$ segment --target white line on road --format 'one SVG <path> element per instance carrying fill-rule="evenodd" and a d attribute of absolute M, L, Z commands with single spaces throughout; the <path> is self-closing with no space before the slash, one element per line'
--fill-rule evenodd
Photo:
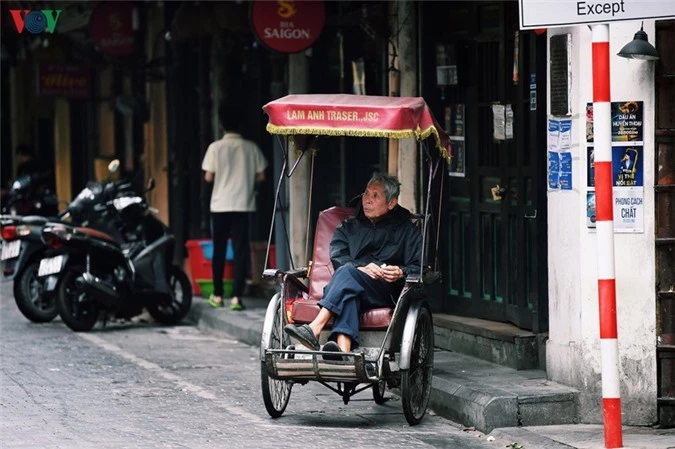
<path fill-rule="evenodd" d="M 158 365 L 125 351 L 116 345 L 107 342 L 101 338 L 90 334 L 77 333 L 77 335 L 109 352 L 117 355 L 144 369 L 145 369 L 169 381 L 174 383 L 180 388 L 201 398 L 216 402 L 218 406 L 225 409 L 230 413 L 237 415 L 248 420 L 254 420 L 261 424 L 266 423 L 260 417 L 233 406 L 218 398 L 213 392 L 192 383 L 180 377 L 165 370 Z"/>

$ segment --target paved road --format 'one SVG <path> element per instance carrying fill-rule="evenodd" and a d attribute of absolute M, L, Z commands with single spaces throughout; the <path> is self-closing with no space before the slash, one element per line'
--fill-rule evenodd
<path fill-rule="evenodd" d="M 387 393 L 389 399 L 382 407 L 374 404 L 370 390 L 363 392 L 345 406 L 336 394 L 315 383 L 294 387 L 289 406 L 282 418 L 275 420 L 269 418 L 262 403 L 259 376 L 258 348 L 246 345 L 226 336 L 205 334 L 191 326 L 163 327 L 145 324 L 118 323 L 83 334 L 74 333 L 59 321 L 39 325 L 28 322 L 18 311 L 14 303 L 9 283 L 0 285 L 0 448 L 221 448 L 225 445 L 247 448 L 309 447 L 313 448 L 464 448 L 471 449 L 504 447 L 506 442 L 490 442 L 479 432 L 463 430 L 461 426 L 429 413 L 421 425 L 414 427 L 407 426 L 397 397 Z"/>

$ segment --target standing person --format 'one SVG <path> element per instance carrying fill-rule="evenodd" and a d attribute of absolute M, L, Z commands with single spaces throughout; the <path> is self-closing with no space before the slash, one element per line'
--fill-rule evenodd
<path fill-rule="evenodd" d="M 321 308 L 317 316 L 311 323 L 298 326 L 291 324 L 286 325 L 284 331 L 310 349 L 319 350 L 319 335 L 326 324 L 333 318 L 332 330 L 322 350 L 333 352 L 347 352 L 359 346 L 359 313 L 372 308 L 393 306 L 407 275 L 420 274 L 422 238 L 421 231 L 410 221 L 411 213 L 397 203 L 401 185 L 395 176 L 375 173 L 369 181 L 356 212 L 355 217 L 344 220 L 336 229 L 330 244 L 330 256 L 335 272 L 331 280 L 325 288 L 323 297 L 318 304 Z M 343 357 L 336 353 L 328 358 L 338 360 Z"/>
<path fill-rule="evenodd" d="M 210 205 L 213 245 L 212 274 L 214 291 L 207 302 L 214 308 L 223 307 L 223 273 L 225 258 L 225 253 L 228 237 L 232 239 L 234 278 L 232 296 L 230 306 L 231 310 L 241 310 L 245 308 L 242 299 L 247 272 L 247 265 L 249 250 L 249 215 L 256 210 L 255 197 L 255 183 L 264 181 L 266 168 L 268 164 L 259 147 L 253 142 L 240 136 L 240 116 L 234 108 L 220 110 L 219 117 L 224 134 L 221 139 L 210 144 L 203 159 L 202 168 L 205 172 L 205 181 L 213 184 Z"/>

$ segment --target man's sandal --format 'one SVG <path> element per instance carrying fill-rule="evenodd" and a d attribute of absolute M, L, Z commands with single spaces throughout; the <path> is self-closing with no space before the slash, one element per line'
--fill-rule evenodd
<path fill-rule="evenodd" d="M 298 326 L 291 324 L 289 324 L 284 327 L 284 331 L 291 336 L 310 349 L 317 351 L 319 350 L 320 346 L 319 340 L 317 339 L 309 325 L 305 324 Z"/>

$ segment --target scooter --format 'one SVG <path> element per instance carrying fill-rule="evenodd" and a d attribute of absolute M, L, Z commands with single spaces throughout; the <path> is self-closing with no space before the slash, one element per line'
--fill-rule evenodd
<path fill-rule="evenodd" d="M 70 329 L 79 332 L 92 330 L 101 315 L 105 323 L 111 317 L 130 318 L 142 312 L 144 307 L 158 323 L 170 325 L 179 323 L 188 313 L 192 302 L 192 292 L 190 280 L 180 266 L 172 264 L 175 240 L 168 227 L 157 218 L 155 213 L 141 196 L 126 196 L 112 200 L 112 208 L 125 224 L 126 229 L 135 233 L 139 238 L 123 247 L 111 235 L 86 227 L 80 227 L 51 222 L 42 229 L 42 237 L 45 243 L 59 253 L 55 256 L 41 260 L 37 276 L 44 277 L 57 276 L 56 297 L 57 309 L 62 320 Z"/>
<path fill-rule="evenodd" d="M 57 217 L 4 215 L 0 216 L 0 231 L 3 241 L 0 257 L 4 279 L 13 280 L 13 291 L 16 304 L 22 314 L 31 321 L 38 323 L 50 322 L 58 315 L 54 293 L 56 278 L 39 278 L 37 274 L 41 259 L 52 257 L 54 250 L 42 242 L 42 227 L 50 222 L 77 223 L 114 235 L 118 241 L 123 242 L 131 238 L 122 232 L 122 224 L 103 206 L 107 200 L 114 197 L 128 195 L 131 191 L 131 184 L 125 181 L 113 181 L 109 179 L 119 168 L 119 161 L 115 160 L 108 165 L 110 175 L 103 185 L 91 181 Z"/>
<path fill-rule="evenodd" d="M 58 201 L 56 193 L 48 186 L 49 172 L 41 172 L 17 177 L 12 183 L 2 212 L 11 215 L 35 215 L 52 216 L 58 214 Z"/>

